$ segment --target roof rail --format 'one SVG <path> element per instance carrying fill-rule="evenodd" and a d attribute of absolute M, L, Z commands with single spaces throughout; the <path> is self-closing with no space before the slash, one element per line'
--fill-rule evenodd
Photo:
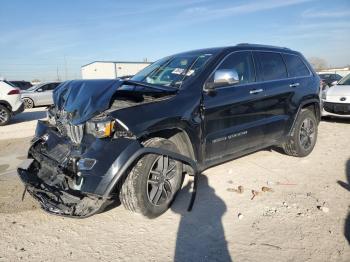
<path fill-rule="evenodd" d="M 277 46 L 269 45 L 258 44 L 244 43 L 240 43 L 236 45 L 239 46 L 250 46 L 265 47 L 276 48 L 280 48 L 290 50 L 290 48 Z"/>

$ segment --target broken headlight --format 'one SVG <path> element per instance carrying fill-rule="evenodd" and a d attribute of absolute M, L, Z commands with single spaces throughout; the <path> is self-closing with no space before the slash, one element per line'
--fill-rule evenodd
<path fill-rule="evenodd" d="M 98 138 L 113 137 L 117 138 L 120 137 L 133 137 L 133 135 L 129 130 L 127 126 L 121 121 L 117 119 L 111 119 L 107 117 L 108 118 L 99 118 L 91 119 L 90 121 L 86 122 L 86 132 L 93 135 Z"/>
<path fill-rule="evenodd" d="M 93 135 L 98 138 L 101 138 L 110 137 L 113 135 L 115 128 L 114 129 L 115 122 L 114 120 L 108 119 L 102 119 L 104 120 L 98 119 L 94 120 L 94 119 L 89 120 L 91 121 L 86 122 L 86 132 Z"/>

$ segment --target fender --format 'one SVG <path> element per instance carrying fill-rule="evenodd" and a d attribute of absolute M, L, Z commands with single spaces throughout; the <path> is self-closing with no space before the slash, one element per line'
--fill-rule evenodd
<path fill-rule="evenodd" d="M 104 193 L 104 198 L 108 198 L 119 181 L 125 173 L 134 163 L 138 159 L 142 156 L 147 154 L 151 154 L 164 155 L 191 166 L 194 172 L 194 179 L 193 190 L 189 206 L 188 211 L 192 210 L 196 195 L 198 184 L 198 179 L 200 172 L 198 168 L 197 163 L 193 160 L 185 156 L 165 149 L 148 147 L 143 147 L 136 151 L 122 166 L 117 172 L 113 178 L 111 182 Z"/>
<path fill-rule="evenodd" d="M 297 113 L 296 113 L 292 124 L 290 129 L 288 133 L 288 136 L 292 136 L 293 134 L 294 129 L 296 121 L 302 109 L 303 107 L 304 109 L 305 105 L 312 104 L 317 104 L 319 111 L 317 112 L 316 110 L 316 118 L 319 122 L 320 118 L 321 112 L 321 106 L 320 99 L 314 98 L 310 99 L 307 99 L 301 102 L 298 108 Z"/>

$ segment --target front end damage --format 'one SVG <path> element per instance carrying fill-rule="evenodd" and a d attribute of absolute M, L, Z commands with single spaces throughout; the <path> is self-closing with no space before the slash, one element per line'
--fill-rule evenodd
<path fill-rule="evenodd" d="M 67 123 L 63 124 L 56 119 L 56 125 L 52 125 L 49 121 L 38 121 L 35 136 L 28 152 L 28 158 L 18 169 L 18 174 L 25 185 L 26 191 L 36 199 L 44 210 L 50 213 L 58 215 L 76 217 L 88 217 L 100 211 L 117 197 L 113 190 L 118 181 L 113 185 L 113 189 L 106 195 L 106 191 L 119 167 L 135 152 L 143 146 L 135 139 L 123 137 L 117 138 L 110 137 L 102 138 L 97 138 L 87 132 L 86 123 L 80 132 L 78 127 Z M 125 130 L 124 135 L 128 135 Z"/>
<path fill-rule="evenodd" d="M 76 87 L 73 91 L 70 87 L 65 89 L 61 87 L 61 91 L 54 95 L 55 106 L 49 109 L 47 121 L 38 121 L 36 132 L 28 153 L 28 158 L 18 169 L 18 173 L 25 186 L 25 190 L 38 201 L 43 209 L 52 214 L 80 218 L 88 217 L 103 210 L 110 204 L 117 199 L 118 195 L 117 189 L 127 172 L 140 157 L 146 154 L 159 154 L 166 155 L 191 166 L 197 175 L 196 163 L 192 160 L 181 155 L 155 148 L 144 148 L 138 139 L 133 134 L 124 123 L 108 114 L 110 110 L 115 110 L 115 102 L 120 108 L 121 103 L 123 108 L 133 106 L 136 102 L 125 102 L 125 92 L 123 92 L 123 104 L 115 97 L 111 104 L 106 97 L 104 103 L 97 106 L 104 113 L 94 112 L 92 108 L 91 96 L 85 104 L 79 97 L 83 91 Z M 69 100 L 76 106 L 77 98 L 80 105 L 79 110 L 68 111 L 70 105 L 65 102 Z M 195 175 L 194 192 L 190 207 L 194 202 L 197 180 Z M 144 98 L 142 103 L 149 103 Z M 81 86 L 86 88 L 86 83 Z M 82 106 L 86 107 L 83 111 Z"/>

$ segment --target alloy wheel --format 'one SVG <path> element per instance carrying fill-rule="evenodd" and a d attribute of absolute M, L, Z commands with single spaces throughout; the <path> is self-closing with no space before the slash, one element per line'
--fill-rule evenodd
<path fill-rule="evenodd" d="M 309 118 L 306 118 L 302 123 L 300 129 L 299 138 L 300 144 L 304 149 L 305 150 L 309 150 L 312 146 L 314 142 L 316 133 L 315 126 L 315 124 L 313 120 Z"/>
<path fill-rule="evenodd" d="M 32 100 L 27 98 L 26 99 L 25 97 L 23 101 L 25 109 L 29 109 L 34 107 L 34 104 Z"/>
<path fill-rule="evenodd" d="M 166 156 L 160 156 L 153 162 L 152 166 L 148 175 L 147 184 L 147 193 L 148 199 L 152 204 L 157 206 L 169 201 L 172 199 L 175 190 L 176 184 L 176 180 L 177 166 L 176 161 Z"/>

